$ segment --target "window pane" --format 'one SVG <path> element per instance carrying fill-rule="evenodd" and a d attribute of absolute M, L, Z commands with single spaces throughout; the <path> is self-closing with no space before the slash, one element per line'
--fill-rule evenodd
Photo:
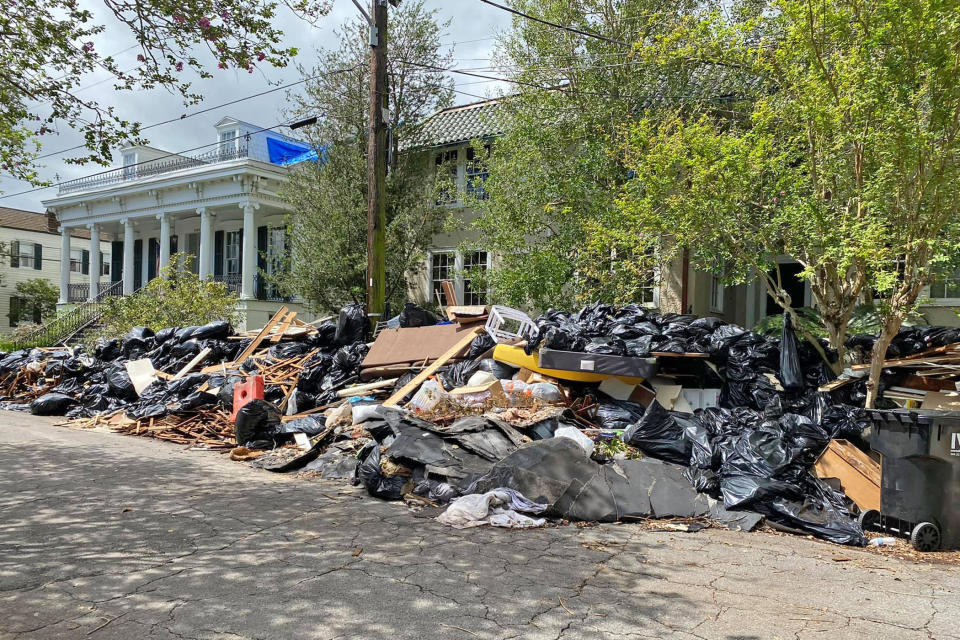
<path fill-rule="evenodd" d="M 34 268 L 34 243 L 20 242 L 19 245 L 19 264 L 20 268 Z"/>
<path fill-rule="evenodd" d="M 455 261 L 455 254 L 452 252 L 438 252 L 432 254 L 431 259 L 431 303 L 436 299 L 436 293 L 440 292 L 443 306 L 449 304 L 443 292 L 441 284 L 442 280 L 452 280 Z"/>
<path fill-rule="evenodd" d="M 483 305 L 487 303 L 487 290 L 482 284 L 475 288 L 473 285 L 472 276 L 478 272 L 485 273 L 488 267 L 488 254 L 484 251 L 476 251 L 465 254 L 464 259 L 464 305 Z"/>

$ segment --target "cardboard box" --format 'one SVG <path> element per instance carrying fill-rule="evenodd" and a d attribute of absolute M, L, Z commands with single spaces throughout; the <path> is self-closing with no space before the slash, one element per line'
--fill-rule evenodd
<path fill-rule="evenodd" d="M 814 466 L 814 474 L 820 478 L 835 478 L 840 481 L 843 492 L 862 510 L 880 510 L 881 502 L 881 464 L 845 440 L 837 439 L 831 441 Z"/>
<path fill-rule="evenodd" d="M 649 378 L 656 374 L 657 368 L 657 362 L 655 358 L 641 358 L 556 350 L 545 348 L 540 351 L 539 358 L 539 364 L 541 368 L 595 373 L 636 378 Z"/>

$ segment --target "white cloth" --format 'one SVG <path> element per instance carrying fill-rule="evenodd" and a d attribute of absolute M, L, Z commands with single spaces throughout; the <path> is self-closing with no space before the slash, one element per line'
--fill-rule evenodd
<path fill-rule="evenodd" d="M 524 515 L 519 511 L 537 514 L 545 510 L 547 505 L 532 502 L 516 491 L 506 488 L 499 488 L 483 494 L 471 494 L 454 499 L 445 511 L 436 518 L 439 522 L 460 529 L 486 525 L 510 528 L 527 528 L 543 526 L 546 521 L 542 518 L 537 519 Z"/>

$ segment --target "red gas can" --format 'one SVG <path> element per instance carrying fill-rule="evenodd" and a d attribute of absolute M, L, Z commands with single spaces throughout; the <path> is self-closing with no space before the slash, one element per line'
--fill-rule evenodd
<path fill-rule="evenodd" d="M 237 412 L 250 401 L 256 399 L 264 400 L 264 379 L 262 375 L 249 376 L 245 381 L 234 383 L 233 406 L 233 410 L 231 416 L 231 422 L 235 422 Z"/>

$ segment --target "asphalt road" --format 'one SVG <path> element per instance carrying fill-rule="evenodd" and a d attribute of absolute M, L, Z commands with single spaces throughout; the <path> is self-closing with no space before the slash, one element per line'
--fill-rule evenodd
<path fill-rule="evenodd" d="M 0 639 L 309 639 L 702 638 L 896 638 L 960 638 L 956 622 L 960 609 L 958 568 L 913 562 L 797 537 L 709 529 L 694 533 L 652 531 L 638 525 L 568 526 L 518 532 L 492 529 L 454 530 L 413 514 L 403 505 L 378 501 L 340 483 L 279 476 L 249 468 L 217 454 L 190 451 L 148 439 L 54 427 L 51 420 L 0 411 Z"/>

